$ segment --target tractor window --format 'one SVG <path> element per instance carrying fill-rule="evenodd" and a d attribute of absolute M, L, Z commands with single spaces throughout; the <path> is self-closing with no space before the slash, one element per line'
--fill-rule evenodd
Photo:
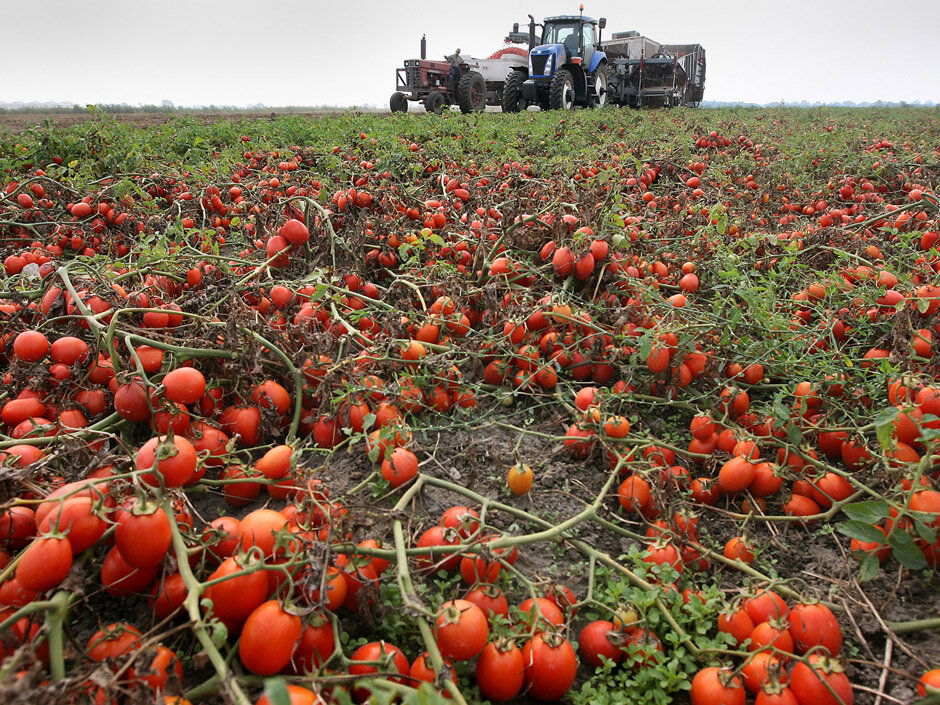
<path fill-rule="evenodd" d="M 585 47 L 591 47 L 595 45 L 595 31 L 593 25 L 585 24 L 583 28 L 584 43 Z"/>
<path fill-rule="evenodd" d="M 543 37 L 542 44 L 557 44 L 564 43 L 565 39 L 573 34 L 577 33 L 577 23 L 565 24 L 558 24 L 556 23 L 546 28 Z"/>

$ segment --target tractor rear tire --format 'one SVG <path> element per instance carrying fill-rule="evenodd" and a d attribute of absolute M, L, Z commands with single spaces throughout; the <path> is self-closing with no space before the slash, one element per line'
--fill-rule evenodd
<path fill-rule="evenodd" d="M 566 69 L 559 69 L 552 79 L 549 94 L 549 108 L 553 110 L 569 110 L 573 109 L 575 98 L 575 91 L 573 78 L 570 72 Z"/>
<path fill-rule="evenodd" d="M 429 113 L 433 113 L 438 115 L 442 115 L 445 107 L 445 99 L 442 93 L 438 91 L 431 91 L 426 97 L 424 101 L 425 110 Z"/>
<path fill-rule="evenodd" d="M 404 93 L 400 92 L 396 92 L 391 95 L 390 102 L 390 110 L 393 112 L 407 112 L 408 108 L 408 101 Z"/>
<path fill-rule="evenodd" d="M 510 72 L 506 79 L 504 86 L 501 106 L 504 113 L 515 113 L 523 111 L 527 108 L 527 102 L 523 95 L 522 89 L 522 85 L 525 80 L 525 76 L 522 72 L 514 70 Z"/>
<path fill-rule="evenodd" d="M 457 87 L 457 102 L 462 113 L 480 112 L 484 110 L 486 106 L 487 95 L 485 78 L 479 72 L 471 71 L 461 77 Z"/>

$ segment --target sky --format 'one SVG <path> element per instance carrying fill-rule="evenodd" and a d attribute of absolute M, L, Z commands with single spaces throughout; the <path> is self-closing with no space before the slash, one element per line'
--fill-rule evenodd
<path fill-rule="evenodd" d="M 395 86 L 395 70 L 407 58 L 418 58 L 421 34 L 427 35 L 428 58 L 441 58 L 459 46 L 465 56 L 485 57 L 501 47 L 513 21 L 527 26 L 530 11 L 539 20 L 548 15 L 578 13 L 578 3 L 505 0 L 475 0 L 471 2 L 300 0 L 146 0 L 46 0 L 41 3 L 0 0 L 0 62 L 4 67 L 0 88 L 0 102 L 61 101 L 92 103 L 158 104 L 165 99 L 177 105 L 287 105 L 386 106 Z M 605 33 L 633 30 L 662 43 L 700 43 L 708 56 L 704 100 L 753 102 L 940 101 L 940 0 L 906 0 L 899 5 L 881 0 L 755 0 L 634 2 L 599 0 L 583 3 L 586 16 L 608 18 Z"/>

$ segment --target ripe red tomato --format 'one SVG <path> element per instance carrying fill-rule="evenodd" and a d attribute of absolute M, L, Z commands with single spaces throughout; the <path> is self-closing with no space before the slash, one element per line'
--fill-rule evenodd
<path fill-rule="evenodd" d="M 406 483 L 415 477 L 418 471 L 418 460 L 416 455 L 408 449 L 398 447 L 393 450 L 389 457 L 383 459 L 381 466 L 382 475 L 392 488 L 396 488 Z"/>
<path fill-rule="evenodd" d="M 38 331 L 28 330 L 20 333 L 14 338 L 12 348 L 15 355 L 21 360 L 25 362 L 37 362 L 42 360 L 49 349 L 49 342 L 45 335 Z"/>
<path fill-rule="evenodd" d="M 269 600 L 256 607 L 248 617 L 242 629 L 239 644 L 239 656 L 243 665 L 250 671 L 258 675 L 272 675 L 279 672 L 287 666 L 301 638 L 303 627 L 300 617 L 285 611 L 277 600 Z"/>
<path fill-rule="evenodd" d="M 920 678 L 917 688 L 918 695 L 925 698 L 928 694 L 932 695 L 940 693 L 940 668 L 927 670 Z"/>
<path fill-rule="evenodd" d="M 331 620 L 321 614 L 315 614 L 304 627 L 302 635 L 291 661 L 291 669 L 298 674 L 313 672 L 328 659 L 332 656 L 336 648 L 334 631 Z"/>
<path fill-rule="evenodd" d="M 132 566 L 124 560 L 116 546 L 107 553 L 102 564 L 100 578 L 108 594 L 115 596 L 120 596 L 143 592 L 156 576 L 161 566 L 157 565 L 142 569 Z"/>
<path fill-rule="evenodd" d="M 115 545 L 127 563 L 138 568 L 146 568 L 160 564 L 168 551 L 172 540 L 170 519 L 162 508 L 158 507 L 138 512 L 137 507 L 129 509 L 121 509 L 116 514 Z"/>
<path fill-rule="evenodd" d="M 73 554 L 71 545 L 65 537 L 37 537 L 26 547 L 21 555 L 15 571 L 15 576 L 21 587 L 38 592 L 43 592 L 57 586 L 68 574 L 72 564 Z"/>
<path fill-rule="evenodd" d="M 848 678 L 843 671 L 838 659 L 828 657 L 815 651 L 807 657 L 808 664 L 801 661 L 796 663 L 790 677 L 789 688 L 796 697 L 800 705 L 853 705 L 853 692 Z"/>
<path fill-rule="evenodd" d="M 459 599 L 443 603 L 438 613 L 435 629 L 435 637 L 442 656 L 456 660 L 468 660 L 480 652 L 487 643 L 489 632 L 488 622 L 485 614 L 477 605 L 466 600 Z"/>
<path fill-rule="evenodd" d="M 553 602 L 547 598 L 540 597 L 527 599 L 519 605 L 519 609 L 524 615 L 519 624 L 528 630 L 534 626 L 537 631 L 542 631 L 549 625 L 562 626 L 565 620 L 561 609 Z"/>
<path fill-rule="evenodd" d="M 606 620 L 595 620 L 586 625 L 581 631 L 578 639 L 579 651 L 582 659 L 592 668 L 600 667 L 605 659 L 618 663 L 624 658 L 624 652 L 620 647 L 611 640 L 611 635 L 620 638 L 619 632 L 615 630 L 613 623 Z"/>
<path fill-rule="evenodd" d="M 200 371 L 192 367 L 182 366 L 172 370 L 165 375 L 162 381 L 164 388 L 164 396 L 170 401 L 187 405 L 196 403 L 204 394 L 206 387 L 206 379 Z"/>
<path fill-rule="evenodd" d="M 561 699 L 573 684 L 576 677 L 578 662 L 574 649 L 567 640 L 556 634 L 545 634 L 539 633 L 527 641 L 523 647 L 522 654 L 525 665 L 524 682 L 531 696 L 541 700 L 552 701 Z"/>
<path fill-rule="evenodd" d="M 95 544 L 103 535 L 108 528 L 108 524 L 95 509 L 96 502 L 90 497 L 74 495 L 66 499 L 52 511 L 46 514 L 37 529 L 40 534 L 48 534 L 55 528 L 63 531 L 72 547 L 73 555 L 78 555 Z"/>
<path fill-rule="evenodd" d="M 142 472 L 141 480 L 152 486 L 158 486 L 161 480 L 156 476 L 159 474 L 165 487 L 181 487 L 187 482 L 196 470 L 196 452 L 191 442 L 182 436 L 173 436 L 172 443 L 168 436 L 157 436 L 147 441 L 138 451 L 135 457 L 136 468 Z"/>
<path fill-rule="evenodd" d="M 477 659 L 475 672 L 477 684 L 482 694 L 486 699 L 497 702 L 507 701 L 517 696 L 521 690 L 524 682 L 525 663 L 522 651 L 518 647 L 507 641 L 495 641 L 487 644 Z"/>
<path fill-rule="evenodd" d="M 348 668 L 350 675 L 363 676 L 379 672 L 386 673 L 398 672 L 402 676 L 390 678 L 395 682 L 407 684 L 410 668 L 410 664 L 404 652 L 398 647 L 383 641 L 368 643 L 360 647 L 351 655 L 350 660 L 355 663 Z M 367 688 L 357 687 L 352 690 L 353 699 L 360 704 L 369 698 L 370 692 Z M 376 662 L 382 664 L 380 668 L 367 662 Z"/>
<path fill-rule="evenodd" d="M 209 577 L 209 582 L 222 578 L 221 582 L 211 585 L 205 590 L 204 597 L 213 601 L 212 613 L 223 621 L 239 623 L 246 619 L 266 599 L 268 592 L 268 579 L 264 570 L 259 570 L 251 565 L 243 567 L 238 561 L 237 557 L 231 557 L 224 560 L 220 565 Z M 241 574 L 246 569 L 254 571 Z"/>
<path fill-rule="evenodd" d="M 690 693 L 692 705 L 745 705 L 747 692 L 743 686 L 738 676 L 733 676 L 729 670 L 716 667 L 706 667 L 698 672 L 693 679 Z"/>
<path fill-rule="evenodd" d="M 818 645 L 826 648 L 831 656 L 837 655 L 841 650 L 843 639 L 841 628 L 835 616 L 829 608 L 820 603 L 801 603 L 793 606 L 789 612 L 788 619 L 790 623 L 789 629 L 797 653 L 801 654 L 805 653 L 813 647 Z"/>
<path fill-rule="evenodd" d="M 507 598 L 497 586 L 485 584 L 469 591 L 464 597 L 464 599 L 477 605 L 484 613 L 489 621 L 492 615 L 499 615 L 508 619 L 509 610 Z"/>

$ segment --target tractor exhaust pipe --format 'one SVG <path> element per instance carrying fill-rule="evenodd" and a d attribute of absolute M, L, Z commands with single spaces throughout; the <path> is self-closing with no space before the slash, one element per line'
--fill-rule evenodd
<path fill-rule="evenodd" d="M 425 61 L 426 58 L 426 36 L 422 35 L 420 46 L 420 58 Z"/>
<path fill-rule="evenodd" d="M 535 46 L 535 20 L 533 15 L 529 14 L 528 16 L 530 20 L 529 27 L 529 50 L 531 51 Z"/>

